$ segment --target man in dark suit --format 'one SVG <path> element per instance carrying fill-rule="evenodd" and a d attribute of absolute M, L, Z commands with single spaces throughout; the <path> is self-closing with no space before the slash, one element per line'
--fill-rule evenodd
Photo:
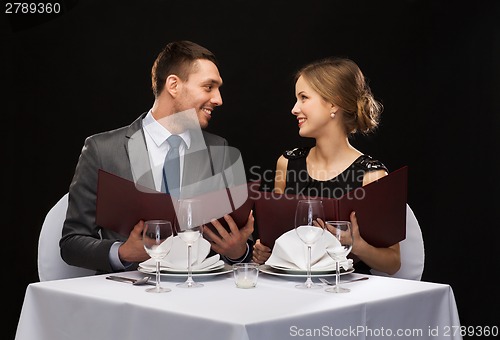
<path fill-rule="evenodd" d="M 143 221 L 138 221 L 127 238 L 108 229 L 102 228 L 95 223 L 98 170 L 103 170 L 133 181 L 142 186 L 158 191 L 162 190 L 164 160 L 171 147 L 167 138 L 174 134 L 182 138 L 179 148 L 181 162 L 180 167 L 181 194 L 202 188 L 207 192 L 215 182 L 216 188 L 222 179 L 226 186 L 238 176 L 227 176 L 237 157 L 233 157 L 227 142 L 224 138 L 201 130 L 207 127 L 214 108 L 223 104 L 219 89 L 222 82 L 214 55 L 204 47 L 188 41 L 180 41 L 167 44 L 157 57 L 152 69 L 152 86 L 155 97 L 153 107 L 128 126 L 87 137 L 78 162 L 69 190 L 69 204 L 60 242 L 61 256 L 68 264 L 95 270 L 99 273 L 136 269 L 139 263 L 149 258 L 143 247 L 142 240 Z M 229 232 L 218 221 L 212 222 L 218 234 L 207 228 L 203 231 L 211 243 L 212 251 L 219 253 L 229 263 L 249 261 L 251 257 L 251 237 L 254 221 L 251 212 L 245 226 L 237 226 L 229 215 L 224 216 L 230 228 Z"/>

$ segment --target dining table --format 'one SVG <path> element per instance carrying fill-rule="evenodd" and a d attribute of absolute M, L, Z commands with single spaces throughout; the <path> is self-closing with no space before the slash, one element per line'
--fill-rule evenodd
<path fill-rule="evenodd" d="M 452 288 L 447 284 L 352 273 L 341 275 L 344 286 L 351 289 L 348 293 L 326 293 L 327 284 L 317 289 L 300 289 L 295 286 L 305 280 L 304 275 L 282 274 L 261 266 L 256 287 L 246 289 L 238 288 L 235 284 L 231 266 L 226 265 L 223 270 L 212 274 L 194 275 L 194 279 L 204 285 L 197 288 L 182 288 L 176 286 L 185 280 L 185 275 L 161 274 L 161 285 L 172 289 L 166 293 L 146 293 L 147 286 L 105 279 L 109 274 L 31 283 L 27 287 L 16 333 L 16 340 L 44 340 L 177 339 L 230 340 L 270 339 L 274 340 L 303 338 L 310 339 L 340 338 L 365 339 L 403 338 L 408 339 L 462 339 L 459 316 Z M 138 270 L 111 274 L 131 278 L 141 278 L 147 275 L 154 281 L 155 276 Z M 366 280 L 347 283 L 347 281 L 366 276 Z M 319 275 L 313 275 L 313 281 L 319 284 Z M 326 279 L 335 282 L 335 277 L 327 274 Z"/>

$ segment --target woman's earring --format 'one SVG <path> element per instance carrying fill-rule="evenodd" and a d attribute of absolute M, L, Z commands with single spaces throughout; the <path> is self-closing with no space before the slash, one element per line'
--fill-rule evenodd
<path fill-rule="evenodd" d="M 332 112 L 330 115 L 330 116 L 332 119 L 335 118 L 335 113 Z"/>

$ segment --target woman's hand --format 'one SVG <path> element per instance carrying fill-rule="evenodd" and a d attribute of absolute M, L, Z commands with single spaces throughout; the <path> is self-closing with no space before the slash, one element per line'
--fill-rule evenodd
<path fill-rule="evenodd" d="M 260 242 L 260 238 L 259 240 L 258 238 L 253 247 L 253 250 L 252 261 L 256 263 L 261 264 L 265 263 L 270 256 L 271 254 L 271 249 Z"/>
<path fill-rule="evenodd" d="M 381 248 L 374 247 L 365 241 L 361 236 L 359 231 L 359 227 L 355 212 L 352 211 L 350 217 L 353 233 L 353 246 L 351 253 L 357 256 L 362 261 L 371 268 L 378 271 L 386 273 L 390 275 L 394 274 L 399 270 L 401 265 L 399 242 L 389 247 Z"/>

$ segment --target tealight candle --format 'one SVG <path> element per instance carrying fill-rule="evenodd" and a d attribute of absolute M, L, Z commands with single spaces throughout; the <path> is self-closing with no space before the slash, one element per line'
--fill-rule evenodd
<path fill-rule="evenodd" d="M 244 277 L 242 278 L 238 278 L 236 282 L 236 285 L 240 288 L 251 288 L 255 287 L 256 281 L 255 279 L 247 278 L 248 277 Z"/>
<path fill-rule="evenodd" d="M 258 264 L 252 263 L 241 263 L 233 265 L 233 271 L 234 275 L 235 283 L 238 288 L 254 288 L 257 283 L 258 274 L 259 270 Z"/>

